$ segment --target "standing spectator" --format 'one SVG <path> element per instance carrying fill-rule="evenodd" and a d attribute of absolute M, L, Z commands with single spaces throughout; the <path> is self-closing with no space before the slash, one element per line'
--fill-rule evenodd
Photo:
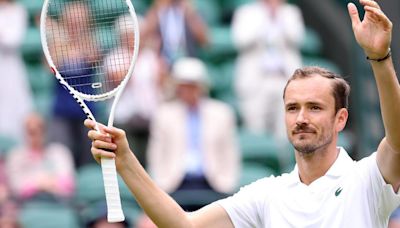
<path fill-rule="evenodd" d="M 284 122 L 284 109 L 282 101 L 282 92 L 287 80 L 294 70 L 302 65 L 299 49 L 304 33 L 304 28 L 303 19 L 300 10 L 296 6 L 288 4 L 285 0 L 259 0 L 242 6 L 235 11 L 232 25 L 233 29 L 233 40 L 239 52 L 236 68 L 236 75 L 235 88 L 244 125 L 249 130 L 253 132 L 265 132 L 270 133 L 274 136 L 281 139 L 286 137 Z"/>
<path fill-rule="evenodd" d="M 187 56 L 192 57 L 198 57 L 199 48 L 205 46 L 208 42 L 207 26 L 194 8 L 190 0 L 155 0 L 153 4 L 150 8 L 145 19 L 148 21 L 149 30 L 159 35 L 161 42 L 161 53 L 168 65 L 172 66 L 173 62 L 179 58 Z"/>
<path fill-rule="evenodd" d="M 20 47 L 23 41 L 27 26 L 27 13 L 23 6 L 11 0 L 0 0 L 0 90 L 2 93 L 0 101 L 0 135 L 5 135 L 18 142 L 23 138 L 23 121 L 32 110 L 32 97 L 24 64 L 20 55 Z"/>
<path fill-rule="evenodd" d="M 163 98 L 164 79 L 166 74 L 165 65 L 157 52 L 158 43 L 153 34 L 147 32 L 147 28 L 146 21 L 139 17 L 140 39 L 140 47 L 133 74 L 128 82 L 124 91 L 121 96 L 115 112 L 115 124 L 122 126 L 126 129 L 131 140 L 137 147 L 139 151 L 146 151 L 150 121 Z M 105 59 L 105 64 L 106 74 L 112 78 L 123 78 L 128 70 L 130 64 L 130 60 L 126 58 L 118 58 L 118 56 L 130 56 L 129 52 L 133 52 L 134 39 L 134 35 L 131 28 L 125 26 L 131 17 L 123 15 L 115 23 L 115 27 L 121 40 L 121 45 L 110 52 Z M 145 164 L 145 153 L 140 154 L 136 154 L 142 164 Z"/>
<path fill-rule="evenodd" d="M 149 171 L 158 185 L 168 193 L 173 193 L 179 190 L 191 190 L 200 189 L 211 190 L 221 193 L 231 193 L 237 186 L 240 164 L 238 149 L 235 139 L 236 128 L 233 112 L 228 106 L 218 101 L 213 100 L 205 96 L 206 79 L 207 75 L 205 65 L 199 60 L 192 58 L 184 58 L 177 61 L 173 66 L 172 73 L 177 85 L 176 91 L 177 99 L 161 106 L 156 115 L 152 124 L 148 155 Z"/>
<path fill-rule="evenodd" d="M 53 59 L 61 74 L 66 78 L 80 78 L 80 80 L 86 80 L 90 82 L 90 75 L 93 75 L 96 67 L 95 65 L 98 61 L 100 57 L 97 52 L 98 48 L 95 44 L 93 36 L 90 32 L 85 32 L 90 25 L 91 16 L 87 5 L 81 2 L 67 2 L 62 13 L 63 13 L 58 21 L 51 20 L 47 22 L 57 30 L 51 35 L 56 37 L 48 40 L 49 49 L 54 50 L 58 49 L 60 51 L 54 53 Z M 92 162 L 91 158 L 87 155 L 87 151 L 90 151 L 91 143 L 86 137 L 85 129 L 83 128 L 81 123 L 87 117 L 84 113 L 73 97 L 58 82 L 55 88 L 55 97 L 53 103 L 53 118 L 49 126 L 50 140 L 59 142 L 69 147 L 73 154 L 76 167 Z M 96 110 L 93 102 L 87 102 L 89 108 L 95 116 Z M 92 44 L 92 48 L 87 47 L 81 48 Z"/>
<path fill-rule="evenodd" d="M 72 196 L 74 189 L 74 169 L 73 162 L 70 151 L 66 147 L 61 144 L 55 143 L 45 144 L 46 132 L 44 120 L 38 114 L 32 114 L 25 120 L 26 143 L 25 145 L 15 148 L 9 152 L 9 156 L 7 159 L 7 171 L 11 189 L 17 198 L 22 201 L 27 201 L 35 199 L 45 199 L 60 200 L 68 198 Z"/>

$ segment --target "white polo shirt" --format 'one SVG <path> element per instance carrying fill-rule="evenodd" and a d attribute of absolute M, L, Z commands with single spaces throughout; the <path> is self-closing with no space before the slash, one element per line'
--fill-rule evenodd
<path fill-rule="evenodd" d="M 400 205 L 400 193 L 395 193 L 391 185 L 385 183 L 376 163 L 376 153 L 357 162 L 353 161 L 344 149 L 340 148 L 339 156 L 327 173 L 307 186 L 300 181 L 297 166 L 291 173 L 276 177 L 273 176 L 261 179 L 243 188 L 237 193 L 231 197 L 216 202 L 226 210 L 235 227 L 242 228 L 247 227 L 268 228 L 266 227 L 279 228 L 293 227 L 310 228 L 386 228 L 390 214 Z"/>

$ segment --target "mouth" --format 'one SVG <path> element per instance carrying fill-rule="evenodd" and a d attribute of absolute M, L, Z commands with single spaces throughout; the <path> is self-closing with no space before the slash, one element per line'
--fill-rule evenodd
<path fill-rule="evenodd" d="M 314 134 L 315 132 L 316 131 L 308 130 L 298 130 L 296 131 L 297 130 L 293 131 L 293 133 L 294 135 L 299 134 Z"/>

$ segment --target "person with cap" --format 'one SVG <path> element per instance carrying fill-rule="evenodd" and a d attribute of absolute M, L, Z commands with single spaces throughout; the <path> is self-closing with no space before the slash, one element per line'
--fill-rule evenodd
<path fill-rule="evenodd" d="M 240 158 L 235 136 L 236 132 L 235 116 L 230 107 L 223 103 L 206 97 L 207 83 L 207 70 L 203 62 L 194 58 L 181 58 L 173 65 L 172 76 L 176 86 L 175 91 L 176 99 L 161 105 L 154 118 L 150 130 L 149 148 L 147 152 L 148 158 L 149 172 L 159 186 L 168 193 L 173 193 L 179 190 L 205 189 L 221 193 L 231 193 L 237 187 L 240 165 Z"/>

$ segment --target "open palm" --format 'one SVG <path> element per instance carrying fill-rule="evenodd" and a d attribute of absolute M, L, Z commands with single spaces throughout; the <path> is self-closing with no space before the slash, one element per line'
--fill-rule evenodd
<path fill-rule="evenodd" d="M 375 1 L 369 0 L 360 0 L 360 3 L 363 5 L 366 12 L 362 21 L 360 20 L 358 12 L 356 6 L 352 3 L 348 4 L 348 8 L 352 23 L 352 25 L 356 40 L 370 58 L 381 58 L 385 56 L 388 52 L 389 46 L 390 48 L 391 39 L 392 23 L 381 10 L 379 6 Z"/>

